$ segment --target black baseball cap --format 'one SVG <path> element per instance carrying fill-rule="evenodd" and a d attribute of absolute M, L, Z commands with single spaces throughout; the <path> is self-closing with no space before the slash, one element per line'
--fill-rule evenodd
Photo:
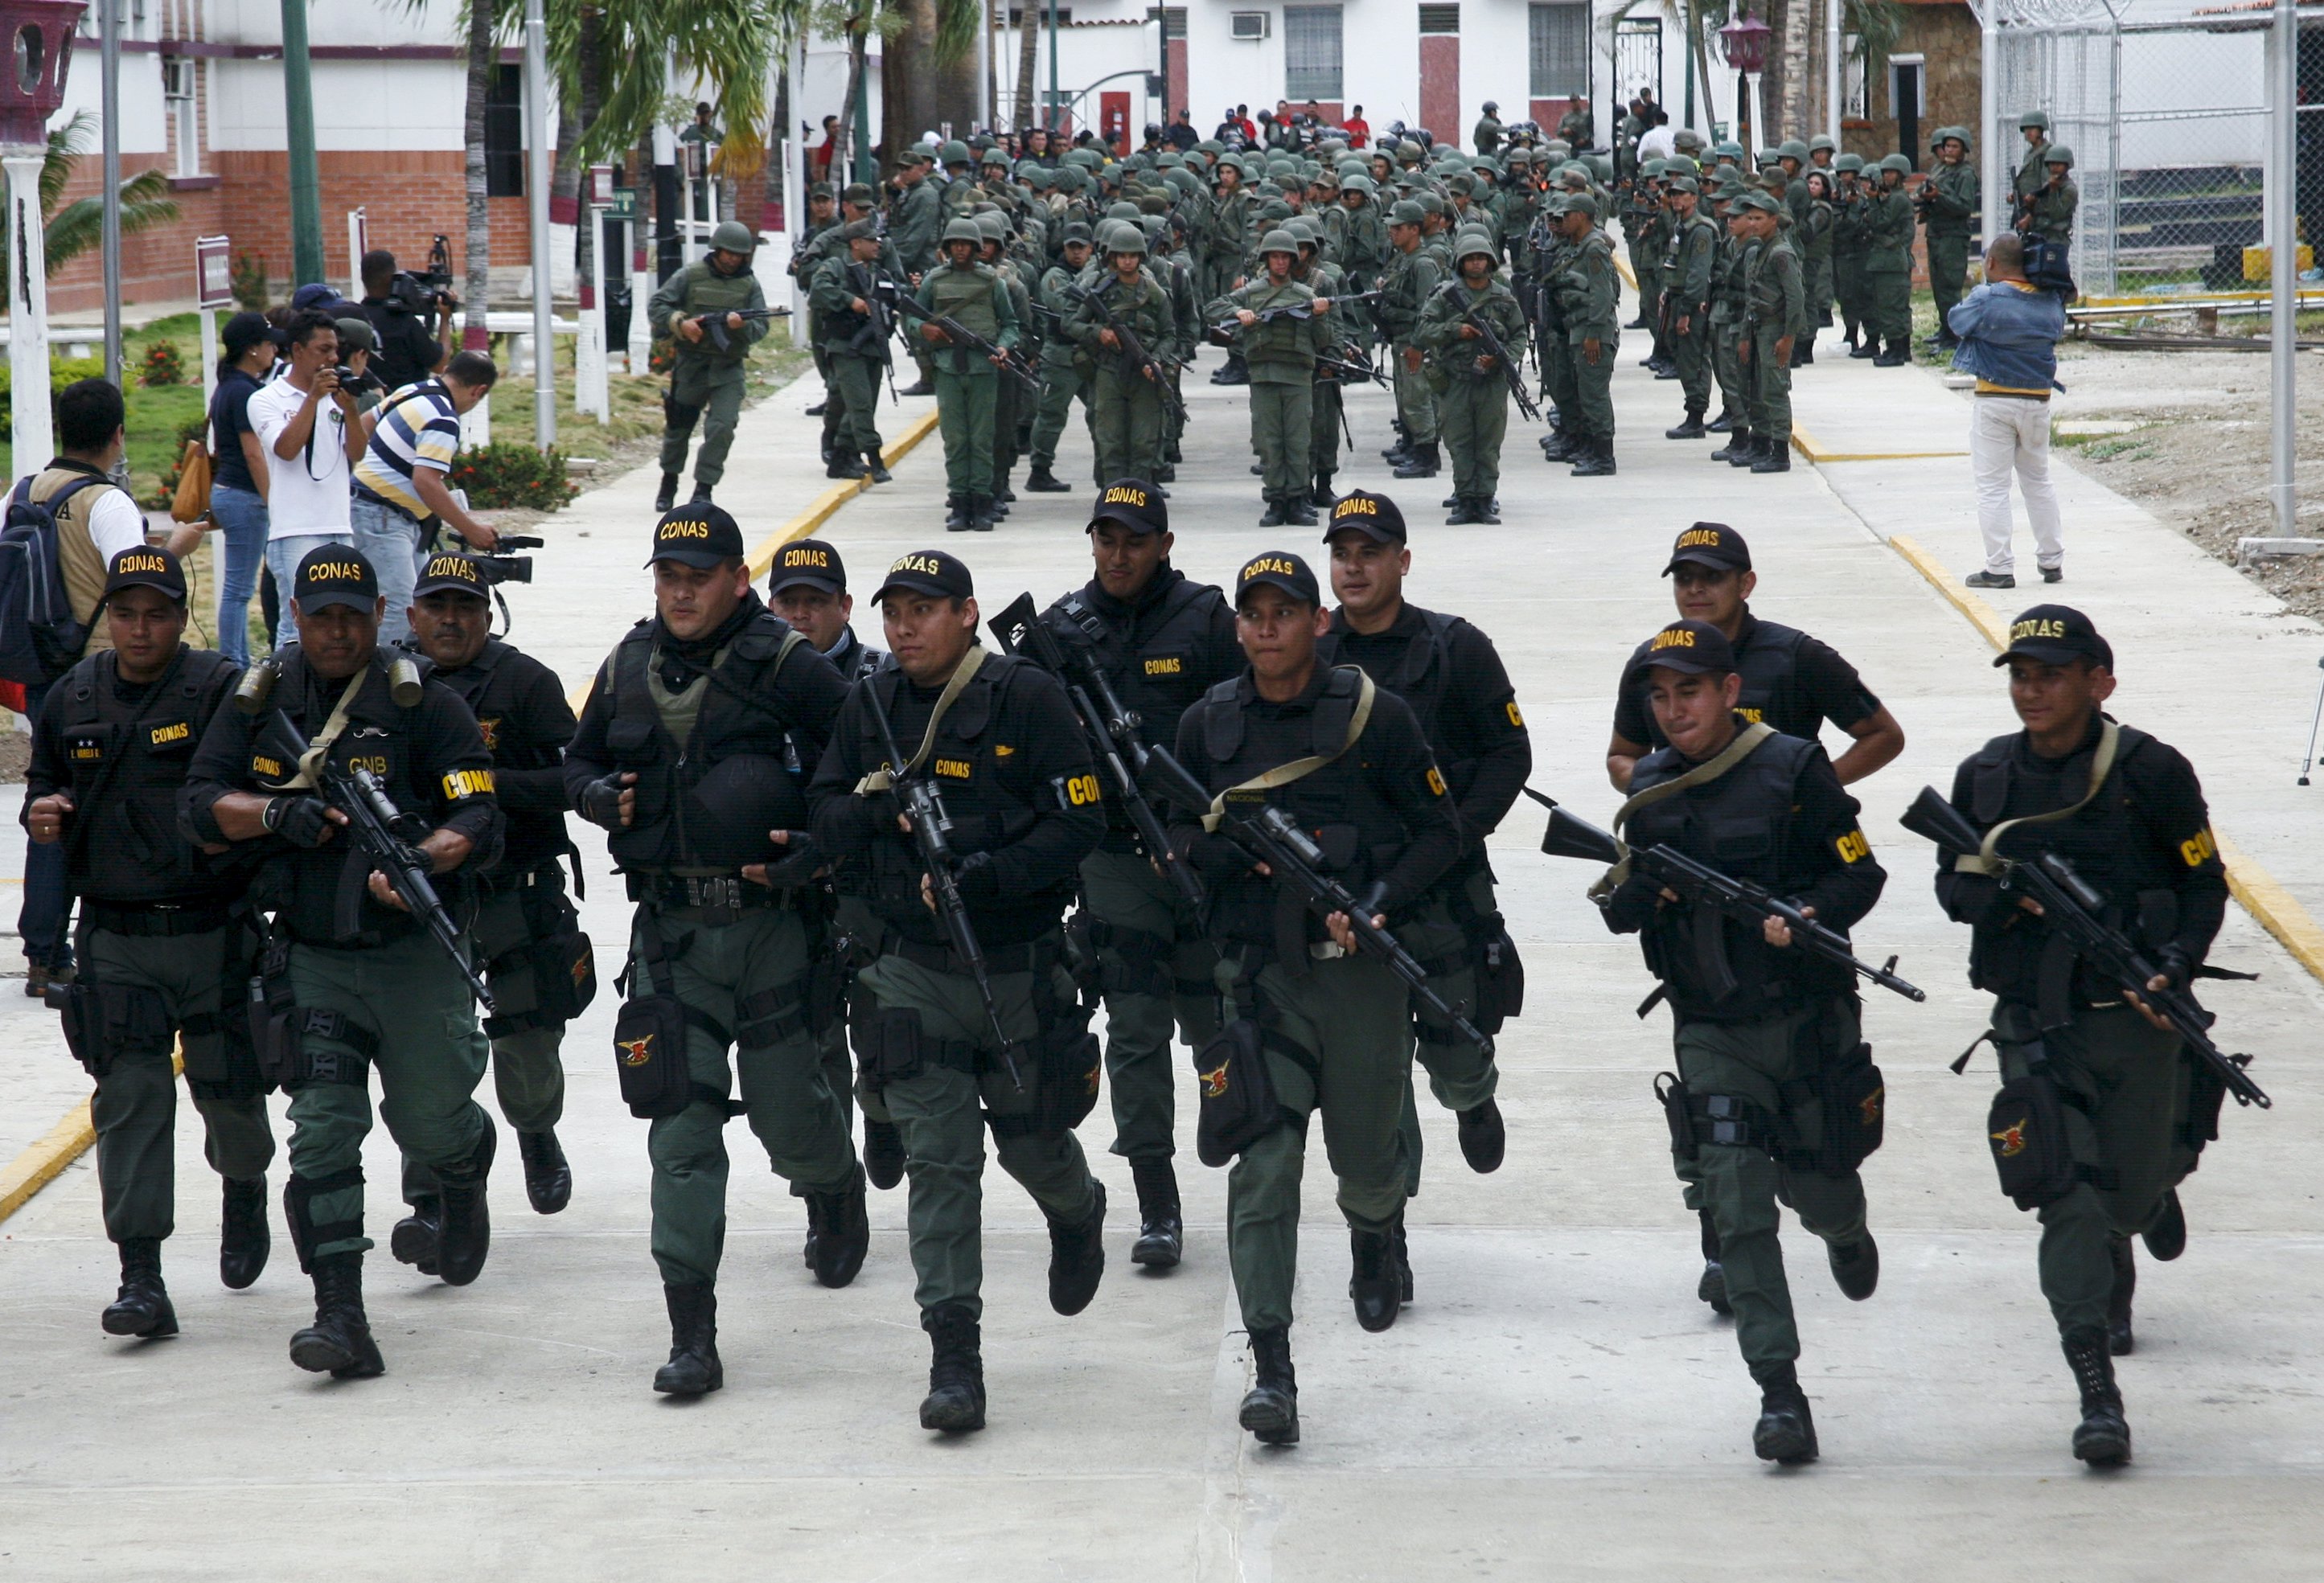
<path fill-rule="evenodd" d="M 1671 575 L 1681 564 L 1692 563 L 1720 569 L 1751 570 L 1751 555 L 1743 536 L 1728 525 L 1699 520 L 1676 537 L 1670 559 L 1661 575 Z"/>
<path fill-rule="evenodd" d="M 1694 620 L 1682 620 L 1670 623 L 1648 640 L 1630 675 L 1634 681 L 1656 667 L 1669 668 L 1686 674 L 1731 673 L 1737 667 L 1730 641 L 1714 624 Z"/>
<path fill-rule="evenodd" d="M 834 594 L 845 593 L 846 584 L 844 566 L 839 552 L 827 541 L 807 538 L 785 546 L 779 553 L 770 570 L 768 594 L 770 598 L 788 587 L 804 584 Z"/>
<path fill-rule="evenodd" d="M 103 594 L 107 599 L 123 589 L 140 586 L 156 589 L 181 605 L 187 602 L 188 593 L 183 569 L 177 557 L 164 548 L 142 546 L 117 552 L 109 562 Z"/>
<path fill-rule="evenodd" d="M 1237 607 L 1250 589 L 1262 585 L 1274 586 L 1309 604 L 1321 605 L 1320 587 L 1314 573 L 1301 557 L 1286 551 L 1269 550 L 1251 558 L 1239 570 L 1234 589 Z"/>
<path fill-rule="evenodd" d="M 1168 509 L 1159 489 L 1148 482 L 1135 478 L 1123 478 L 1105 486 L 1088 526 L 1091 531 L 1101 521 L 1115 522 L 1139 534 L 1168 532 Z"/>
<path fill-rule="evenodd" d="M 1358 530 L 1377 542 L 1402 544 L 1407 543 L 1407 528 L 1399 508 L 1386 495 L 1357 489 L 1336 500 L 1331 510 L 1323 541 L 1329 543 L 1334 534 L 1343 529 Z"/>
<path fill-rule="evenodd" d="M 697 502 L 675 508 L 663 516 L 655 529 L 652 552 L 647 564 L 667 559 L 700 569 L 713 569 L 724 562 L 742 558 L 744 550 L 739 526 L 729 512 L 711 502 Z"/>
<path fill-rule="evenodd" d="M 942 597 L 966 598 L 973 595 L 973 577 L 967 566 L 956 557 L 936 549 L 909 552 L 892 562 L 872 600 L 877 604 L 889 592 L 898 589 Z"/>
<path fill-rule="evenodd" d="M 308 615 L 334 605 L 368 612 L 374 609 L 380 594 L 374 569 L 359 551 L 346 544 L 325 544 L 309 552 L 300 562 L 294 578 L 293 601 L 299 612 Z"/>
<path fill-rule="evenodd" d="M 2005 666 L 2012 658 L 2023 657 L 2046 664 L 2063 665 L 2081 658 L 2111 670 L 2115 665 L 2111 648 L 2085 613 L 2060 603 L 2034 606 L 2018 616 L 2011 625 L 2009 645 L 1993 662 L 1996 667 Z"/>
<path fill-rule="evenodd" d="M 481 600 L 489 599 L 489 587 L 475 557 L 461 552 L 444 552 L 429 555 L 416 581 L 413 592 L 414 599 L 442 592 L 456 592 L 469 594 Z"/>

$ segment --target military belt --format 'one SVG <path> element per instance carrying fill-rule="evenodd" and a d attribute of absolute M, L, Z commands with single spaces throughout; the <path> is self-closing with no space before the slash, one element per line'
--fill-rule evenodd
<path fill-rule="evenodd" d="M 121 935 L 141 937 L 175 937 L 210 932 L 226 927 L 233 914 L 231 903 L 216 902 L 115 904 L 84 899 L 81 918 L 82 926 Z"/>

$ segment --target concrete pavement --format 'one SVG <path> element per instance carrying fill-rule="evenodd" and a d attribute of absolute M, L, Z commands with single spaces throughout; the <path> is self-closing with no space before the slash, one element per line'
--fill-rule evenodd
<path fill-rule="evenodd" d="M 1776 1474 L 1749 1456 L 1755 1396 L 1727 1327 L 1694 1301 L 1695 1227 L 1680 1209 L 1649 1079 L 1670 1061 L 1666 1020 L 1629 1015 L 1649 980 L 1581 897 L 1589 870 L 1537 855 L 1528 812 L 1496 837 L 1496 867 L 1530 973 L 1528 1012 L 1502 1038 L 1508 1164 L 1483 1179 L 1462 1166 L 1449 1118 L 1428 1109 L 1429 1179 L 1410 1216 L 1418 1299 L 1391 1332 L 1363 1334 L 1344 1302 L 1345 1245 L 1317 1154 L 1294 1339 L 1306 1442 L 1267 1451 L 1233 1427 L 1247 1368 L 1223 1260 L 1223 1177 L 1182 1155 L 1190 1256 L 1161 1280 L 1127 1266 L 1131 1192 L 1102 1106 L 1081 1132 L 1116 1202 L 1107 1285 L 1078 1320 L 1047 1311 L 1041 1218 L 997 1172 L 987 1195 L 989 1431 L 950 1444 L 916 1428 L 927 1349 L 913 1319 L 899 1192 L 874 1195 L 872 1257 L 853 1288 L 825 1293 L 798 1266 L 799 1211 L 739 1127 L 721 1321 L 728 1388 L 694 1405 L 655 1399 L 646 1384 L 668 1341 L 646 1240 L 643 1129 L 619 1105 L 607 1066 L 611 988 L 568 1038 L 573 1207 L 552 1219 L 530 1215 L 512 1168 L 495 1181 L 496 1248 L 484 1278 L 459 1292 L 368 1260 L 386 1378 L 339 1386 L 292 1370 L 282 1348 L 309 1303 L 278 1225 L 276 1264 L 245 1293 L 209 1279 L 216 1189 L 181 1124 L 180 1234 L 166 1250 L 183 1337 L 127 1347 L 96 1330 L 113 1275 L 85 1160 L 0 1229 L 0 1576 L 557 1578 L 2306 1578 L 2314 1576 L 2324 1219 L 2308 1176 L 2321 1081 L 2310 1033 L 2324 991 L 2238 909 L 2215 955 L 2264 977 L 2211 994 L 2229 1047 L 2257 1051 L 2274 1112 L 2236 1111 L 2186 1195 L 2194 1235 L 2182 1262 L 2142 1270 L 2139 1353 L 2120 1365 L 2139 1461 L 2119 1476 L 2087 1475 L 2066 1453 L 2074 1399 L 2034 1276 L 2034 1227 L 1997 1193 L 1982 1137 L 1990 1058 L 1958 1080 L 1943 1069 L 1982 1024 L 1963 975 L 1967 938 L 1935 910 L 1927 849 L 1894 824 L 1912 794 L 2012 721 L 1985 640 L 1881 540 L 1905 530 L 1964 572 L 1975 565 L 1965 462 L 1854 464 L 1752 478 L 1658 437 L 1678 404 L 1628 336 L 1618 381 L 1619 477 L 1571 481 L 1512 426 L 1499 528 L 1438 528 L 1448 476 L 1398 486 L 1378 461 L 1387 403 L 1376 390 L 1351 401 L 1360 449 L 1339 483 L 1389 489 L 1415 525 L 1414 599 L 1469 615 L 1499 640 L 1536 734 L 1536 784 L 1600 821 L 1616 805 L 1600 766 L 1617 668 L 1670 609 L 1658 571 L 1676 528 L 1720 517 L 1751 538 L 1764 615 L 1808 626 L 1853 659 L 1909 732 L 1906 755 L 1858 790 L 1890 888 L 1858 938 L 1930 991 L 1919 1008 L 1876 992 L 1865 1020 L 1891 1087 L 1887 1145 L 1866 1170 L 1886 1275 L 1870 1303 L 1840 1299 L 1811 1238 L 1788 1238 L 1824 1461 Z M 2123 657 L 2118 713 L 2183 747 L 2204 773 L 2224 829 L 2321 913 L 2324 874 L 2288 771 L 2319 646 L 2317 631 L 2103 490 L 2069 477 L 2069 598 L 2095 613 Z M 1086 575 L 1087 443 L 1076 428 L 1059 464 L 1075 494 L 1027 498 L 991 536 L 942 535 L 940 448 L 932 441 L 825 527 L 865 591 L 896 553 L 936 543 L 970 559 L 988 612 L 1028 586 L 1046 598 Z M 577 684 L 649 601 L 642 557 L 650 471 L 589 494 L 554 521 L 514 636 Z M 1173 506 L 1182 567 L 1214 581 L 1263 547 L 1318 555 L 1314 530 L 1259 529 L 1240 393 L 1201 382 Z M 1871 412 L 1927 450 L 1956 448 L 1967 412 L 1928 374 L 1836 362 L 1800 375 L 1800 421 L 1836 439 Z M 821 490 L 802 388 L 748 415 L 723 495 L 755 537 Z M 0 1152 L 86 1087 L 35 1007 L 1 1004 Z M 586 914 L 610 984 L 626 908 L 585 827 L 592 878 Z M 374 1237 L 392 1219 L 393 1155 L 382 1132 L 368 1153 Z"/>

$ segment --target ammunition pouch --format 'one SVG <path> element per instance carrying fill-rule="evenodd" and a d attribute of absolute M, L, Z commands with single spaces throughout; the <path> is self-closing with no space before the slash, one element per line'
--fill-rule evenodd
<path fill-rule="evenodd" d="M 1691 1162 L 1696 1157 L 1697 1148 L 1689 1108 L 1690 1092 L 1684 1082 L 1674 1073 L 1665 1072 L 1655 1077 L 1653 1087 L 1657 1102 L 1663 1109 L 1670 1137 L 1674 1162 L 1681 1164 Z"/>
<path fill-rule="evenodd" d="M 316 1247 L 324 1243 L 362 1238 L 362 1219 L 318 1223 L 313 1219 L 312 1201 L 316 1197 L 363 1186 L 365 1179 L 360 1164 L 320 1177 L 310 1178 L 293 1173 L 285 1183 L 283 1205 L 285 1216 L 302 1273 L 311 1274 Z"/>
<path fill-rule="evenodd" d="M 245 1100 L 267 1093 L 270 1084 L 261 1072 L 252 1040 L 250 1020 L 229 998 L 223 1011 L 189 1016 L 180 1027 L 184 1070 L 189 1088 L 198 1100 Z"/>
<path fill-rule="evenodd" d="M 1175 948 L 1161 936 L 1092 918 L 1085 933 L 1098 957 L 1098 985 L 1103 995 L 1130 994 L 1166 998 L 1173 993 L 1174 984 L 1169 963 Z"/>
<path fill-rule="evenodd" d="M 1785 1138 L 1782 1157 L 1792 1167 L 1834 1177 L 1851 1175 L 1882 1143 L 1885 1130 L 1885 1080 L 1871 1058 L 1869 1044 L 1858 1043 L 1842 1054 L 1821 1065 L 1812 1078 L 1783 1085 Z M 1804 1123 L 1812 1105 L 1817 1124 L 1812 1128 Z"/>
<path fill-rule="evenodd" d="M 1489 1036 L 1498 1035 L 1508 1019 L 1522 1014 L 1525 990 L 1525 971 L 1515 943 L 1499 914 L 1481 921 L 1489 925 L 1489 930 L 1476 932 L 1473 947 L 1476 990 L 1472 1018 L 1480 1031 Z"/>
<path fill-rule="evenodd" d="M 680 430 L 690 430 L 700 416 L 703 408 L 697 405 L 689 405 L 678 401 L 672 393 L 665 392 L 661 401 L 666 423 L 669 428 Z"/>
<path fill-rule="evenodd" d="M 2002 1192 L 2022 1210 L 2038 1210 L 2068 1195 L 2085 1176 L 2073 1159 L 2064 1113 L 2064 1098 L 2056 1083 L 2045 1074 L 2034 1073 L 2006 1081 L 1994 1097 L 1987 1116 L 1988 1140 Z"/>
<path fill-rule="evenodd" d="M 544 1027 L 559 1028 L 578 1017 L 593 1002 L 597 989 L 593 943 L 580 927 L 576 910 L 552 880 L 497 896 L 484 905 L 472 931 L 472 940 L 499 1009 L 484 1021 L 484 1032 L 493 1039 Z"/>
<path fill-rule="evenodd" d="M 657 925 L 649 920 L 645 932 L 646 949 L 625 971 L 622 985 L 628 996 L 615 1018 L 613 1047 L 620 1093 L 634 1117 L 650 1120 L 680 1114 L 700 1097 L 734 1111 L 724 1094 L 698 1089 L 691 1078 L 687 1035 L 690 1025 L 709 1033 L 722 1047 L 731 1042 L 731 1034 L 708 1015 L 678 1000 L 669 965 L 669 954 Z M 632 993 L 643 980 L 647 993 Z"/>
<path fill-rule="evenodd" d="M 970 1040 L 938 1040 L 926 1034 L 919 1013 L 913 1008 L 882 1008 L 867 994 L 858 993 L 850 1020 L 850 1031 L 862 1080 L 868 1092 L 878 1093 L 892 1082 L 917 1077 L 931 1064 L 952 1068 L 973 1077 L 977 1068 L 977 1049 Z"/>
<path fill-rule="evenodd" d="M 1273 1035 L 1252 1017 L 1238 1017 L 1229 1020 L 1194 1058 L 1200 1090 L 1196 1154 L 1205 1165 L 1223 1166 L 1294 1118 L 1282 1106 L 1275 1088 L 1266 1052 L 1272 1046 L 1306 1065 L 1309 1058 L 1283 1036 Z"/>
<path fill-rule="evenodd" d="M 1033 1039 L 1018 1047 L 1019 1068 L 1027 1083 L 1027 1093 L 1019 1095 L 995 1060 L 988 1060 L 980 1083 L 985 1094 L 987 1123 L 996 1138 L 1016 1136 L 1057 1137 L 1073 1130 L 1093 1110 L 1099 1092 L 1102 1063 L 1100 1041 L 1088 1028 L 1092 1012 L 1074 999 L 1059 1003 L 1042 992 L 1037 977 L 1036 1003 L 1043 1025 Z"/>

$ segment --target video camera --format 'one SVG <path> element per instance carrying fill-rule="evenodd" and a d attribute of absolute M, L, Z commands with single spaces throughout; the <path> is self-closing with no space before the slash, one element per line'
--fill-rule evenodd
<path fill-rule="evenodd" d="M 481 577 L 488 585 L 494 586 L 510 582 L 530 584 L 533 575 L 533 561 L 530 556 L 504 553 L 511 550 L 527 550 L 542 547 L 545 541 L 542 537 L 502 533 L 497 537 L 497 549 L 491 553 L 469 552 Z"/>
<path fill-rule="evenodd" d="M 447 236 L 440 234 L 434 235 L 425 272 L 398 271 L 391 281 L 387 298 L 391 308 L 422 316 L 432 313 L 438 307 L 456 308 L 458 303 L 452 291 L 453 279 Z"/>

